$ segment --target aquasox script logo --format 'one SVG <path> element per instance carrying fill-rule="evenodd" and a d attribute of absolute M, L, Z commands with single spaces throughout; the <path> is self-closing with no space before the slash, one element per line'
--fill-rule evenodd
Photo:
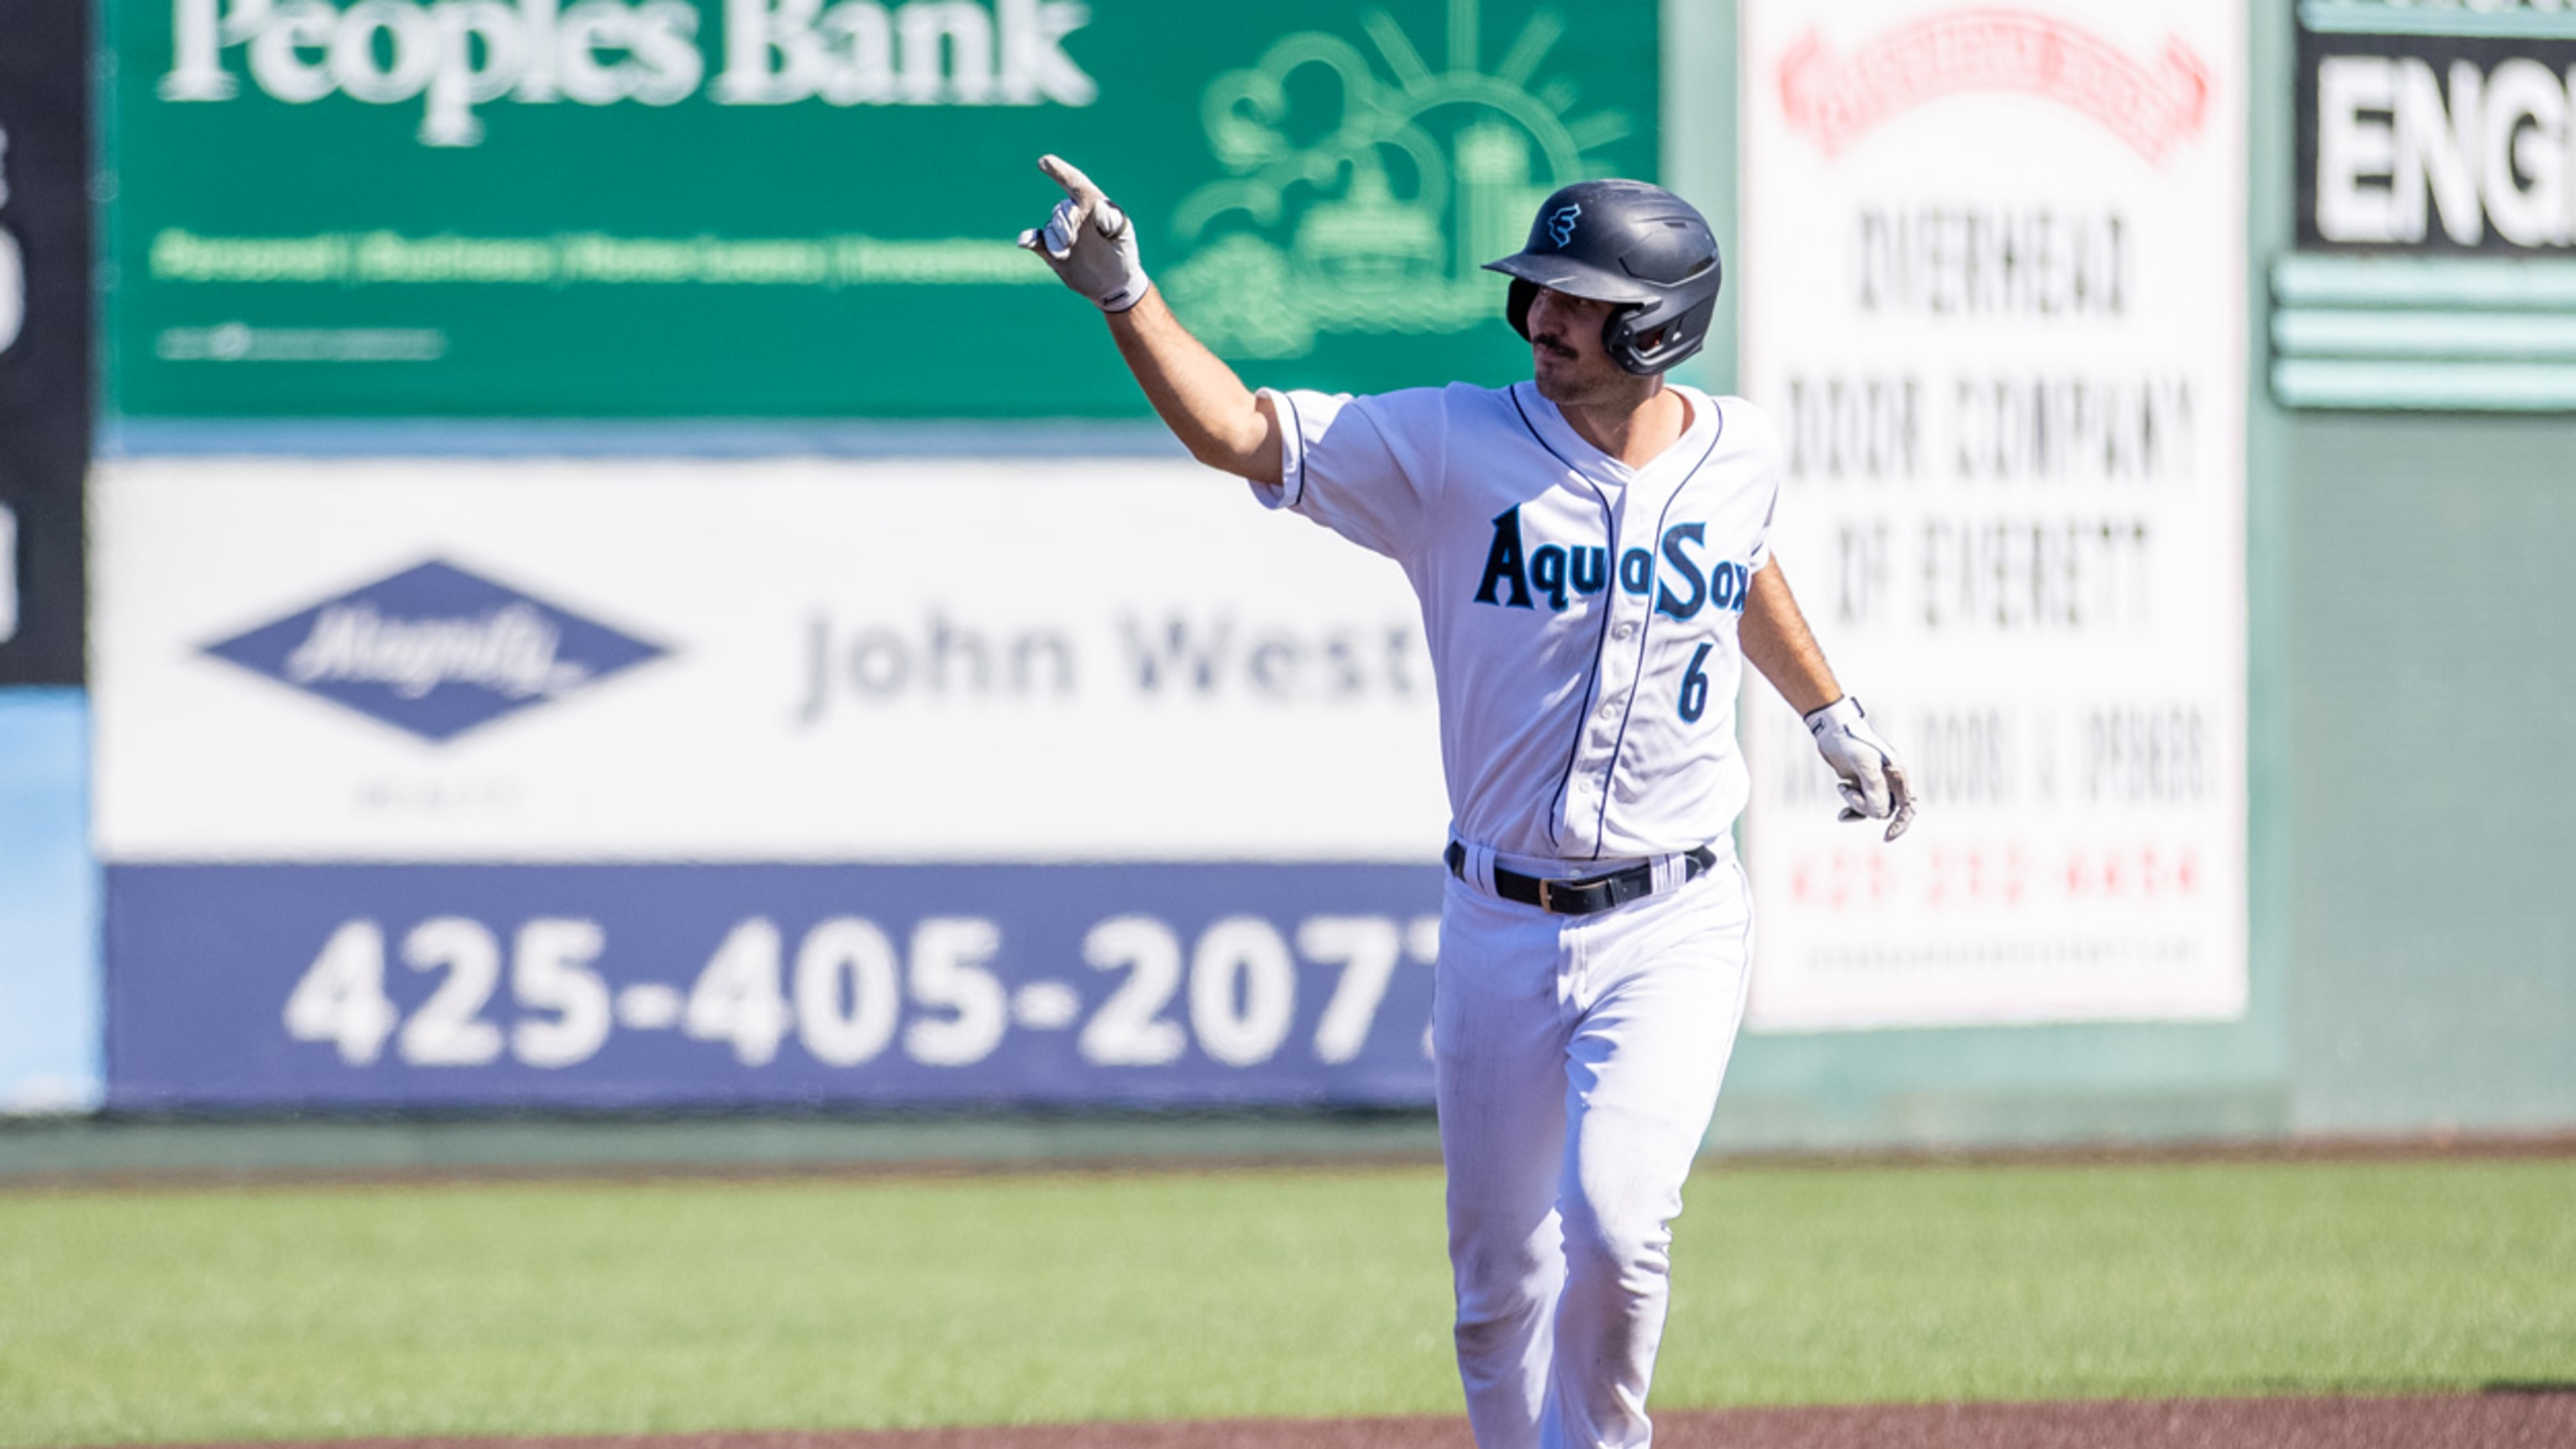
<path fill-rule="evenodd" d="M 1631 133 L 1631 120 L 1617 109 L 1570 117 L 1576 87 L 1539 74 L 1567 23 L 1551 10 L 1533 13 L 1489 72 L 1481 68 L 1478 5 L 1451 4 L 1444 67 L 1436 67 L 1384 10 L 1363 21 L 1376 61 L 1343 36 L 1311 32 L 1281 37 L 1250 68 L 1219 76 L 1201 106 L 1211 150 L 1228 174 L 1187 196 L 1174 217 L 1185 258 L 1160 276 L 1175 308 L 1216 351 L 1240 358 L 1303 357 L 1322 334 L 1456 333 L 1500 316 L 1505 279 L 1479 270 L 1483 262 L 1519 250 L 1537 205 L 1562 185 L 1602 174 L 1597 151 Z"/>
<path fill-rule="evenodd" d="M 1548 230 L 1557 247 L 1561 249 L 1571 244 L 1582 209 L 1580 203 L 1570 203 L 1553 212 L 1548 219 Z"/>
<path fill-rule="evenodd" d="M 281 620 L 205 647 L 203 652 L 438 743 L 507 715 L 546 703 L 668 651 L 444 562 L 431 561 L 327 600 Z"/>
<path fill-rule="evenodd" d="M 1615 568 L 1603 545 L 1541 543 L 1533 549 L 1525 542 L 1518 505 L 1495 517 L 1487 557 L 1474 598 L 1475 603 L 1530 609 L 1543 599 L 1552 612 L 1563 612 L 1573 599 L 1598 594 L 1611 584 Z M 1706 608 L 1741 614 L 1746 606 L 1751 576 L 1748 566 L 1728 560 L 1703 560 L 1699 555 L 1706 545 L 1706 523 L 1694 521 L 1669 525 L 1657 540 L 1665 575 L 1658 581 L 1656 557 L 1643 547 L 1629 547 L 1616 559 L 1615 578 L 1622 593 L 1641 598 L 1652 594 L 1655 612 L 1686 622 Z"/>

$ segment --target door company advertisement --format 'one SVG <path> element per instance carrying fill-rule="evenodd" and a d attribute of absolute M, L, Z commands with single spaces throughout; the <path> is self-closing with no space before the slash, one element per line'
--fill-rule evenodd
<path fill-rule="evenodd" d="M 2245 1003 L 2244 197 L 2246 18 L 2241 4 L 2064 0 L 1999 10 L 1902 0 L 1744 5 L 1743 388 L 1780 424 L 1787 450 L 1776 551 L 1839 671 L 1913 769 L 1926 804 L 1913 832 L 1894 847 L 1835 819 L 1832 785 L 1796 717 L 1756 686 L 1745 723 L 1756 782 L 1746 841 L 1762 926 L 1750 1021 L 1768 1029 L 2234 1017 Z"/>
<path fill-rule="evenodd" d="M 97 837 L 108 871 L 111 1102 L 124 1104 L 591 1104 L 701 1101 L 1428 1101 L 1426 1042 L 1444 821 L 1429 662 L 1402 574 L 1186 462 L 610 464 L 149 459 L 111 464 L 98 484 Z"/>

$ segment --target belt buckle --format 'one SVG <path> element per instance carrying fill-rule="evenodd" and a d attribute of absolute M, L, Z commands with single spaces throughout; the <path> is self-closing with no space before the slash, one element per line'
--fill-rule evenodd
<path fill-rule="evenodd" d="M 1555 909 L 1551 891 L 1552 882 L 1547 878 L 1543 877 L 1538 880 L 1538 906 L 1542 911 L 1554 913 Z"/>

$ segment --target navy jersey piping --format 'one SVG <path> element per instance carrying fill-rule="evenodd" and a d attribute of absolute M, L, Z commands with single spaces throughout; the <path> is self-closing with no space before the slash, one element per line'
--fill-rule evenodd
<path fill-rule="evenodd" d="M 1302 502 L 1306 483 L 1306 442 L 1302 434 L 1302 419 L 1293 398 L 1283 391 L 1276 394 L 1286 404 L 1289 415 L 1289 437 L 1287 442 L 1293 445 L 1298 460 L 1296 492 L 1285 500 L 1290 508 L 1294 508 Z M 1283 446 L 1283 465 L 1288 447 Z"/>
<path fill-rule="evenodd" d="M 1599 679 L 1599 670 L 1613 608 L 1605 597 L 1593 658 L 1586 674 L 1586 689 L 1557 789 L 1552 792 L 1546 825 L 1551 845 L 1561 849 L 1562 841 L 1557 826 L 1561 803 L 1565 800 L 1581 744 L 1582 730 L 1588 721 Z M 1533 439 L 1589 489 L 1603 510 L 1606 542 L 1611 559 L 1617 556 L 1617 515 L 1600 487 L 1546 440 L 1522 406 L 1516 384 L 1505 391 Z"/>
<path fill-rule="evenodd" d="M 1614 743 L 1612 755 L 1603 772 L 1600 791 L 1601 803 L 1596 816 L 1595 844 L 1592 858 L 1598 859 L 1602 852 L 1611 787 L 1623 751 L 1626 731 L 1635 713 L 1636 687 L 1644 678 L 1644 662 L 1656 611 L 1652 604 L 1654 580 L 1660 568 L 1649 574 L 1647 619 L 1639 631 L 1637 667 L 1629 692 L 1628 708 L 1622 712 L 1620 729 Z M 1719 411 L 1717 432 L 1702 455 L 1673 487 L 1659 513 L 1655 536 L 1661 539 L 1664 525 L 1675 503 L 1713 454 L 1723 434 L 1723 413 Z M 1597 677 L 1599 662 L 1596 654 L 1595 668 Z"/>
<path fill-rule="evenodd" d="M 1572 472 L 1582 477 L 1582 470 L 1549 443 L 1530 417 L 1520 400 L 1518 383 L 1505 390 L 1506 395 L 1511 401 L 1525 427 L 1542 448 Z"/>

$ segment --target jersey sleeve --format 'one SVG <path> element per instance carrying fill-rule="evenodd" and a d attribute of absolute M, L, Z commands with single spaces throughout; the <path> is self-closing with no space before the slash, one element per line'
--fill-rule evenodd
<path fill-rule="evenodd" d="M 1771 559 L 1771 535 L 1776 522 L 1784 467 L 1784 445 L 1773 422 L 1758 408 L 1741 398 L 1728 398 L 1716 403 L 1729 430 L 1739 430 L 1754 458 L 1756 486 L 1762 490 L 1761 517 L 1748 563 L 1748 572 L 1759 572 Z"/>
<path fill-rule="evenodd" d="M 1261 395 L 1274 407 L 1282 437 L 1282 477 L 1279 485 L 1253 484 L 1254 497 L 1266 507 L 1290 509 L 1379 554 L 1401 558 L 1420 540 L 1422 518 L 1444 470 L 1448 428 L 1445 393 L 1430 389 L 1358 396 L 1264 389 Z"/>

